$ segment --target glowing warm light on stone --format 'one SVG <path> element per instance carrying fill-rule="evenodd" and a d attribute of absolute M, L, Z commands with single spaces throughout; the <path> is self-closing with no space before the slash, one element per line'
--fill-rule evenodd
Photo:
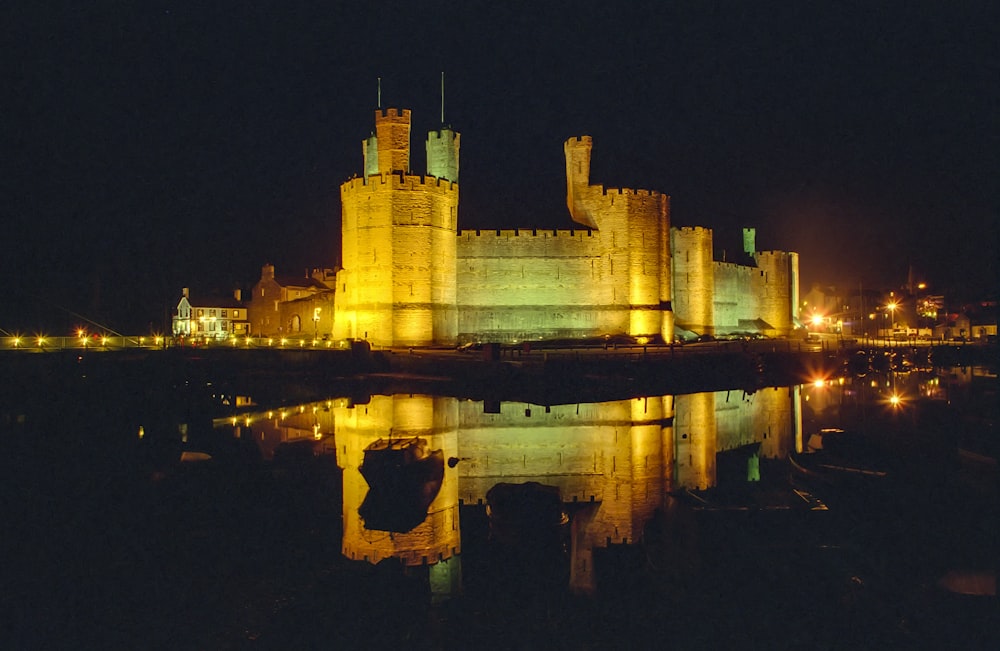
<path fill-rule="evenodd" d="M 564 141 L 567 209 L 580 229 L 555 231 L 530 228 L 458 231 L 459 134 L 447 128 L 427 135 L 427 176 L 410 172 L 410 110 L 380 109 L 375 112 L 375 134 L 362 141 L 364 175 L 341 184 L 343 268 L 337 273 L 332 335 L 338 339 L 365 339 L 378 346 L 453 345 L 460 341 L 500 342 L 623 335 L 673 342 L 675 323 L 699 335 L 749 328 L 770 335 L 789 334 L 798 311 L 798 257 L 793 253 L 755 250 L 753 229 L 744 229 L 744 246 L 754 263 L 741 265 L 714 261 L 710 228 L 671 229 L 669 196 L 650 190 L 608 187 L 590 182 L 591 137 L 585 135 Z"/>

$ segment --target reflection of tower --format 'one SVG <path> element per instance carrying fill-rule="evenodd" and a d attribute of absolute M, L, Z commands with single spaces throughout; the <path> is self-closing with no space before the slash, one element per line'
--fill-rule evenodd
<path fill-rule="evenodd" d="M 719 481 L 716 454 L 759 444 L 760 455 L 765 458 L 786 458 L 801 433 L 800 396 L 798 387 L 786 388 L 766 388 L 750 394 L 739 391 L 724 391 L 677 396 L 673 433 L 674 471 L 673 481 L 669 485 L 674 489 L 681 488 L 704 489 L 716 486 Z"/>
<path fill-rule="evenodd" d="M 676 485 L 690 488 L 706 489 L 716 485 L 716 470 L 717 434 L 715 404 L 716 394 L 707 392 L 695 394 L 680 395 L 675 398 L 676 411 L 674 430 L 676 477 Z"/>
<path fill-rule="evenodd" d="M 365 176 L 347 181 L 341 186 L 343 269 L 338 274 L 335 337 L 364 337 L 379 345 L 454 344 L 457 335 L 456 270 L 459 135 L 446 127 L 427 136 L 428 177 L 410 173 L 410 110 L 389 109 L 375 111 L 376 133 L 363 142 Z"/>
<path fill-rule="evenodd" d="M 662 490 L 665 495 L 675 490 L 676 480 L 676 454 L 674 421 L 675 417 L 675 404 L 676 398 L 672 396 L 663 396 L 663 425 L 661 431 L 661 448 L 663 457 L 662 464 L 663 479 Z"/>
<path fill-rule="evenodd" d="M 343 552 L 348 558 L 376 563 L 386 558 L 398 558 L 408 565 L 429 565 L 448 559 L 460 552 L 457 469 L 446 467 L 440 490 L 428 509 L 427 518 L 413 530 L 403 533 L 368 529 L 358 511 L 369 489 L 359 470 L 366 447 L 380 438 L 395 437 L 419 437 L 426 440 L 430 449 L 443 449 L 445 458 L 457 455 L 457 399 L 414 395 L 394 396 L 372 396 L 370 403 L 338 408 L 336 416 L 336 438 L 339 448 L 338 461 L 343 469 Z"/>

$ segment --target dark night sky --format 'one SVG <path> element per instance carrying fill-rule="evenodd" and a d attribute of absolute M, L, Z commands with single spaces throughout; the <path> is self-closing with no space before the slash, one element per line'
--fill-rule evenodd
<path fill-rule="evenodd" d="M 672 196 L 672 223 L 715 228 L 717 249 L 737 250 L 739 227 L 757 226 L 759 247 L 800 251 L 804 291 L 812 281 L 891 287 L 903 284 L 910 264 L 944 292 L 968 282 L 973 293 L 996 291 L 1000 154 L 1000 21 L 992 2 L 693 2 L 389 3 L 315 3 L 237 3 L 139 2 L 47 10 L 30 3 L 0 9 L 3 83 L 0 200 L 3 229 L 1 269 L 10 298 L 0 313 L 0 328 L 28 327 L 71 311 L 125 331 L 160 324 L 184 285 L 203 292 L 252 285 L 265 261 L 290 274 L 338 262 L 339 184 L 362 169 L 360 141 L 371 131 L 377 78 L 382 77 L 382 105 L 414 109 L 412 168 L 424 171 L 424 134 L 439 124 L 439 73 L 446 73 L 446 119 L 462 136 L 460 227 L 568 227 L 561 142 L 572 135 L 594 136 L 593 182 L 664 191 Z"/>

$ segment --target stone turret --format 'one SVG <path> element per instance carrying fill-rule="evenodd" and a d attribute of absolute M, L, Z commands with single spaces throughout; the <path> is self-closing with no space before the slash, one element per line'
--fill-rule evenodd
<path fill-rule="evenodd" d="M 592 138 L 588 136 L 582 136 L 578 138 L 571 138 L 564 143 L 564 150 L 566 166 L 567 192 L 567 205 L 571 218 L 576 222 L 593 229 L 599 229 L 590 200 L 591 189 L 589 179 L 592 148 Z"/>
<path fill-rule="evenodd" d="M 426 143 L 427 171 L 428 175 L 455 182 L 459 182 L 459 157 L 460 135 L 448 127 L 443 127 L 438 131 L 429 131 Z"/>

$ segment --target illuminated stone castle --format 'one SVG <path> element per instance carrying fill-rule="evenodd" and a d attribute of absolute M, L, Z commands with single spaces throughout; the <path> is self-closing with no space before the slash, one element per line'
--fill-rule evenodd
<path fill-rule="evenodd" d="M 375 111 L 375 132 L 362 143 L 364 174 L 342 184 L 342 267 L 327 288 L 335 296 L 332 319 L 329 308 L 316 313 L 307 300 L 301 303 L 308 314 L 269 319 L 270 304 L 250 309 L 254 334 L 270 335 L 286 321 L 284 332 L 295 334 L 295 323 L 307 323 L 319 314 L 318 330 L 335 338 L 362 338 L 381 346 L 451 345 L 471 341 L 516 342 L 523 340 L 627 335 L 671 342 L 676 330 L 699 335 L 743 331 L 787 336 L 794 327 L 798 288 L 798 254 L 774 251 L 756 252 L 753 229 L 744 229 L 745 265 L 714 261 L 710 228 L 671 228 L 669 197 L 656 191 L 608 188 L 590 183 L 591 137 L 571 138 L 564 143 L 569 214 L 579 229 L 458 230 L 460 134 L 446 127 L 429 133 L 426 141 L 427 173 L 421 176 L 410 172 L 410 110 L 380 109 Z"/>

